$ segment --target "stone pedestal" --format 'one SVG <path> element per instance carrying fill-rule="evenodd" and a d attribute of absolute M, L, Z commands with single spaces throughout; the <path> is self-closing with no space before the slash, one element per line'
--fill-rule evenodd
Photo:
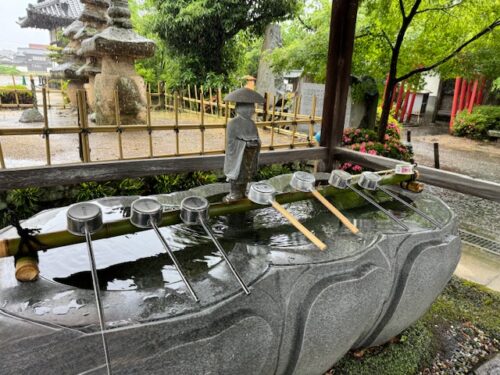
<path fill-rule="evenodd" d="M 147 96 L 144 81 L 134 70 L 133 59 L 128 59 L 120 56 L 118 61 L 110 57 L 104 57 L 102 63 L 102 73 L 96 76 L 94 85 L 95 93 L 95 104 L 96 120 L 97 124 L 104 125 L 116 124 L 115 90 L 118 92 L 121 125 L 145 124 L 147 117 Z"/>
<path fill-rule="evenodd" d="M 82 81 L 71 80 L 68 85 L 66 93 L 68 97 L 70 104 L 71 108 L 77 108 L 77 91 L 79 90 L 83 90 L 84 88 L 84 82 Z"/>

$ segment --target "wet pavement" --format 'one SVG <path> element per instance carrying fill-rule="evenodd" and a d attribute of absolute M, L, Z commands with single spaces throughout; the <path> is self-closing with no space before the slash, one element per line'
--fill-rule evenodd
<path fill-rule="evenodd" d="M 447 127 L 439 126 L 429 126 L 431 127 L 411 128 L 405 130 L 412 130 L 412 142 L 414 149 L 416 162 L 421 165 L 434 167 L 433 148 L 433 143 L 437 141 L 440 145 L 440 159 L 441 169 L 467 175 L 472 177 L 500 183 L 500 142 L 480 142 L 462 138 L 450 136 L 447 132 Z M 500 243 L 500 203 L 495 202 L 433 186 L 427 186 L 427 190 L 444 200 L 459 217 L 460 228 L 494 240 Z M 492 289 L 500 291 L 500 257 L 483 251 L 473 246 L 464 245 L 462 260 L 456 272 L 458 276 L 486 285 Z"/>

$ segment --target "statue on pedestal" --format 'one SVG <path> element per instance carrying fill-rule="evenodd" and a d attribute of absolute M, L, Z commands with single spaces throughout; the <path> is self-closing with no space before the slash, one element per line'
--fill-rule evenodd
<path fill-rule="evenodd" d="M 265 99 L 261 95 L 254 91 L 246 88 L 242 88 L 231 93 L 225 97 L 224 101 L 236 103 L 236 112 L 237 116 L 228 123 L 226 151 L 224 167 L 224 173 L 231 185 L 230 194 L 224 199 L 228 202 L 238 200 L 245 197 L 248 183 L 252 180 L 256 173 L 258 168 L 258 162 L 261 145 L 261 141 L 253 118 L 255 114 L 255 104 L 260 103 L 264 103 Z"/>

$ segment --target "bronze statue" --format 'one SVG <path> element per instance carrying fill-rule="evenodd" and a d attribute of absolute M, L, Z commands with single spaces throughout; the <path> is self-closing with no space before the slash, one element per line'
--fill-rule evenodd
<path fill-rule="evenodd" d="M 264 103 L 265 99 L 261 95 L 254 91 L 246 88 L 242 88 L 231 93 L 224 98 L 225 102 L 235 102 L 237 116 L 228 123 L 226 151 L 224 169 L 224 173 L 231 185 L 230 190 L 230 194 L 224 199 L 227 201 L 232 201 L 244 198 L 246 194 L 247 185 L 253 178 L 257 172 L 259 155 L 261 144 L 257 128 L 253 119 L 255 112 L 255 103 Z"/>

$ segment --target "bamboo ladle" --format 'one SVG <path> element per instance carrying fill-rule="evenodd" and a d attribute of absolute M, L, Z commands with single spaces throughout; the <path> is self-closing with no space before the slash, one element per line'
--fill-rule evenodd
<path fill-rule="evenodd" d="M 317 247 L 321 250 L 325 250 L 328 246 L 318 238 L 310 231 L 306 228 L 289 212 L 281 205 L 274 198 L 276 191 L 272 186 L 266 183 L 255 183 L 251 185 L 248 195 L 248 199 L 253 202 L 260 205 L 270 205 L 282 215 Z"/>
<path fill-rule="evenodd" d="M 349 220 L 346 216 L 345 216 L 334 206 L 315 188 L 315 183 L 316 181 L 315 176 L 309 173 L 300 171 L 295 173 L 294 173 L 290 183 L 290 186 L 296 190 L 304 192 L 308 192 L 312 193 L 315 198 L 319 201 L 333 214 L 340 220 L 342 224 L 348 228 L 353 234 L 359 233 L 359 229 L 353 224 Z"/>

